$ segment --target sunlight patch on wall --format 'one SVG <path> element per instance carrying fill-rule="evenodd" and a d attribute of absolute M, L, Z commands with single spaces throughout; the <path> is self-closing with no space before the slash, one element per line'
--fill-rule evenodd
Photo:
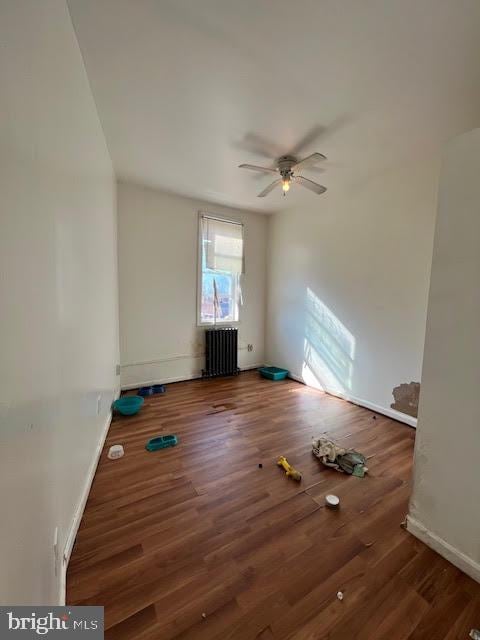
<path fill-rule="evenodd" d="M 341 394 L 346 393 L 351 389 L 355 351 L 355 338 L 351 333 L 327 306 L 308 288 L 306 294 L 306 308 L 304 350 L 304 361 L 302 367 L 302 377 L 305 383 L 313 387 Z"/>

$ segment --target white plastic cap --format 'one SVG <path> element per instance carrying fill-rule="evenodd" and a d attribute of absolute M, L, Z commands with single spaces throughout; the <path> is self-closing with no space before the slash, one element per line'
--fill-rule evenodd
<path fill-rule="evenodd" d="M 339 497 L 333 494 L 329 494 L 325 496 L 325 499 L 327 506 L 333 507 L 337 507 L 340 502 Z"/>
<path fill-rule="evenodd" d="M 116 459 L 122 457 L 124 454 L 124 449 L 122 445 L 117 444 L 111 446 L 108 453 L 108 458 L 111 459 Z"/>

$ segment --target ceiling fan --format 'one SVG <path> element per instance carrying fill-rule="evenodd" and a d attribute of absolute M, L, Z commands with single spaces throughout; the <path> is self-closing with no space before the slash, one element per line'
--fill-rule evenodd
<path fill-rule="evenodd" d="M 274 168 L 263 167 L 249 164 L 242 164 L 238 167 L 264 173 L 279 175 L 279 178 L 266 187 L 262 192 L 258 194 L 258 197 L 264 197 L 270 193 L 274 188 L 281 185 L 284 196 L 288 192 L 292 183 L 302 186 L 310 190 L 319 195 L 327 191 L 326 187 L 315 182 L 298 174 L 298 171 L 312 166 L 321 161 L 326 160 L 326 156 L 320 153 L 316 152 L 301 160 L 291 155 L 281 156 L 276 162 Z"/>

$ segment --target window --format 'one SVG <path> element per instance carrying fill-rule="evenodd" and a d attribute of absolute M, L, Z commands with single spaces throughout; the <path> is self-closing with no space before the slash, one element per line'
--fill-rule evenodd
<path fill-rule="evenodd" d="M 244 271 L 243 224 L 201 214 L 199 229 L 199 267 L 198 324 L 207 324 L 230 323 L 239 321 L 239 308 L 242 302 L 241 285 L 241 278 Z"/>

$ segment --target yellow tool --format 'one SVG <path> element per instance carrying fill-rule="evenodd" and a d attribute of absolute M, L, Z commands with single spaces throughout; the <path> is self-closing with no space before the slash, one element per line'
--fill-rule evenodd
<path fill-rule="evenodd" d="M 286 473 L 287 477 L 291 477 L 297 481 L 301 481 L 302 477 L 301 473 L 288 463 L 287 459 L 283 455 L 277 460 L 277 465 L 283 467 Z"/>

